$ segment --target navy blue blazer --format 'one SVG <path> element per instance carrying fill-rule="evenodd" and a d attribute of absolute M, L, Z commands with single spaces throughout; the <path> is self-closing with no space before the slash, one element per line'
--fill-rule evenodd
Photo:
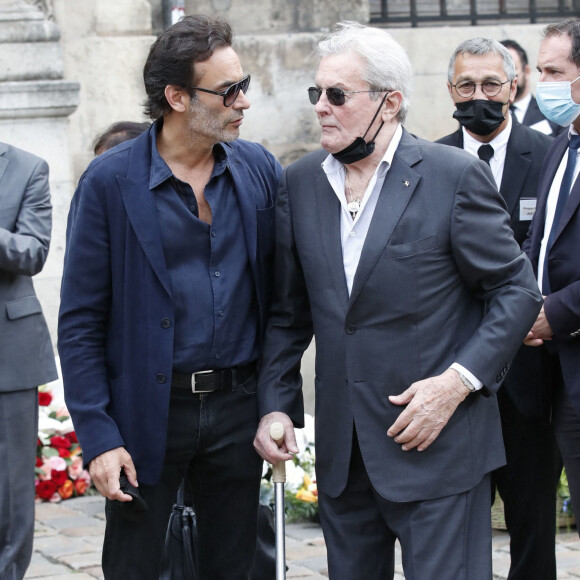
<path fill-rule="evenodd" d="M 554 139 L 521 124 L 512 116 L 512 128 L 508 142 L 500 190 L 510 216 L 510 224 L 517 242 L 522 246 L 531 222 L 520 219 L 520 198 L 536 198 L 540 167 Z M 550 377 L 543 374 L 541 356 L 537 348 L 522 345 L 513 361 L 509 372 L 503 384 L 508 396 L 522 414 L 532 418 L 546 418 L 550 409 L 550 398 L 548 394 L 551 390 Z M 461 128 L 455 132 L 438 140 L 437 142 L 463 148 L 463 133 Z"/>
<path fill-rule="evenodd" d="M 155 175 L 150 176 L 151 149 L 149 131 L 133 140 L 122 144 L 93 160 L 82 177 L 72 200 L 67 226 L 67 245 L 62 283 L 58 338 L 66 400 L 87 464 L 96 456 L 123 445 L 133 457 L 140 483 L 154 484 L 160 475 L 164 458 L 173 360 L 174 312 L 168 273 L 166 268 L 153 188 L 156 184 Z M 271 154 L 258 144 L 238 140 L 225 145 L 242 216 L 247 250 L 257 293 L 261 336 L 270 299 L 270 273 L 274 241 L 273 206 L 281 167 Z"/>
<path fill-rule="evenodd" d="M 549 347 L 558 353 L 567 394 L 576 411 L 580 415 L 580 217 L 580 180 L 577 179 L 573 187 L 557 228 L 555 239 L 548 256 L 548 274 L 552 293 L 545 298 L 544 307 L 546 315 L 554 334 L 553 340 L 549 342 Z M 568 133 L 564 132 L 556 138 L 545 159 L 539 179 L 537 209 L 524 246 L 537 276 L 540 247 L 544 232 L 547 197 L 556 172 L 568 146 Z"/>

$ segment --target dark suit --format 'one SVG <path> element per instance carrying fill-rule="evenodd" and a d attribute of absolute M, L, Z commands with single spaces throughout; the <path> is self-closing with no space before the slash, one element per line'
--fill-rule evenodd
<path fill-rule="evenodd" d="M 506 520 L 510 538 L 511 565 L 509 580 L 526 580 L 537 577 L 546 580 L 556 579 L 554 528 L 555 516 L 555 492 L 561 466 L 553 429 L 549 423 L 545 395 L 550 379 L 549 375 L 543 377 L 542 358 L 539 351 L 532 347 L 522 346 L 515 357 L 510 370 L 498 394 L 498 399 L 507 461 L 507 465 L 496 471 L 493 478 L 504 502 Z M 515 239 L 522 246 L 531 221 L 520 219 L 520 199 L 535 199 L 541 164 L 552 142 L 550 138 L 517 122 L 512 114 L 512 127 L 506 151 L 500 192 L 506 203 Z M 437 142 L 463 148 L 463 132 L 461 128 L 454 133 L 442 138 Z"/>
<path fill-rule="evenodd" d="M 529 103 L 528 107 L 522 120 L 522 124 L 531 127 L 536 124 L 546 120 L 552 130 L 552 136 L 555 136 L 561 133 L 565 128 L 551 121 L 547 120 L 541 111 L 534 96 L 532 96 Z"/>
<path fill-rule="evenodd" d="M 502 201 L 492 183 L 488 168 L 465 153 L 418 139 L 404 132 L 382 188 L 349 295 L 346 283 L 340 240 L 340 204 L 320 165 L 328 153 L 314 152 L 285 169 L 278 194 L 276 220 L 275 298 L 268 327 L 259 384 L 260 414 L 283 410 L 299 425 L 303 419 L 299 359 L 314 333 L 316 344 L 316 440 L 318 484 L 322 502 L 340 496 L 348 481 L 354 427 L 366 469 L 375 492 L 390 502 L 414 502 L 458 494 L 474 488 L 486 474 L 503 464 L 504 456 L 496 398 L 479 393 L 467 396 L 429 450 L 405 452 L 385 432 L 402 411 L 387 399 L 406 390 L 413 382 L 443 373 L 455 360 L 483 380 L 489 395 L 499 388 L 514 354 L 541 304 L 529 263 L 514 242 Z M 369 530 L 360 529 L 348 539 L 370 538 Z M 338 578 L 345 553 L 338 563 L 329 561 Z M 433 560 L 440 556 L 437 539 L 432 547 Z M 336 556 L 336 545 L 328 548 Z"/>
<path fill-rule="evenodd" d="M 572 427 L 578 436 L 580 421 L 580 269 L 578 249 L 580 245 L 580 181 L 576 179 L 557 227 L 554 242 L 547 257 L 548 273 L 551 292 L 546 298 L 544 308 L 547 319 L 553 332 L 553 338 L 540 348 L 546 358 L 553 365 L 554 373 L 560 380 L 554 385 L 549 402 L 555 402 L 554 422 L 568 477 L 573 504 L 580 505 L 580 470 L 577 465 L 567 462 L 568 450 L 561 447 L 564 443 L 561 434 L 560 412 L 564 400 L 569 404 L 572 417 Z M 537 275 L 541 242 L 544 235 L 547 198 L 558 167 L 568 147 L 568 132 L 558 135 L 546 157 L 539 178 L 537 210 L 524 246 Z M 577 455 L 578 443 L 577 439 L 574 443 L 573 455 Z"/>
<path fill-rule="evenodd" d="M 38 403 L 37 386 L 56 379 L 57 375 L 51 338 L 31 278 L 41 271 L 48 254 L 51 229 L 51 207 L 48 177 L 48 166 L 44 160 L 24 151 L 0 142 L 0 442 L 0 460 L 4 466 L 0 474 L 0 578 L 23 578 L 32 553 L 34 517 L 34 471 L 38 430 Z"/>

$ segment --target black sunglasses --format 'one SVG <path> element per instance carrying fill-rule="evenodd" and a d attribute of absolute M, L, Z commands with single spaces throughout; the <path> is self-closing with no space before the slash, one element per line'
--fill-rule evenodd
<path fill-rule="evenodd" d="M 347 91 L 341 89 L 332 87 L 324 89 L 317 87 L 310 87 L 308 90 L 309 99 L 312 105 L 316 105 L 321 97 L 323 91 L 325 91 L 329 103 L 334 106 L 341 106 L 345 104 L 347 94 L 364 93 L 374 93 L 385 92 L 386 90 Z"/>
<path fill-rule="evenodd" d="M 198 87 L 188 86 L 189 90 L 196 90 L 220 96 L 223 98 L 223 105 L 226 107 L 230 107 L 237 99 L 241 90 L 246 93 L 249 87 L 251 77 L 249 74 L 239 81 L 231 85 L 225 90 L 220 92 Z"/>

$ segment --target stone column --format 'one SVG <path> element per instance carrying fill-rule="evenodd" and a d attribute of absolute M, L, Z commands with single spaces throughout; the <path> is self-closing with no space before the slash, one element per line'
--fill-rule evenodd
<path fill-rule="evenodd" d="M 29 151 L 43 158 L 49 163 L 53 213 L 53 226 L 51 247 L 45 268 L 34 280 L 55 343 L 56 340 L 56 323 L 59 291 L 65 243 L 65 221 L 72 188 L 72 179 L 67 136 L 68 116 L 74 112 L 78 104 L 80 87 L 79 83 L 64 80 L 63 63 L 59 30 L 51 16 L 51 0 L 0 0 L 0 140 Z"/>

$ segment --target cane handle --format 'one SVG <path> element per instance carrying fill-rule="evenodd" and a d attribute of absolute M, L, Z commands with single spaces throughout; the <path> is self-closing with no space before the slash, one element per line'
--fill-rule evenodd
<path fill-rule="evenodd" d="M 284 438 L 284 426 L 279 422 L 273 422 L 270 427 L 270 435 L 272 439 L 279 447 L 283 444 Z M 280 462 L 272 466 L 272 481 L 275 483 L 285 483 L 286 479 L 285 466 L 285 461 L 280 461 Z"/>

